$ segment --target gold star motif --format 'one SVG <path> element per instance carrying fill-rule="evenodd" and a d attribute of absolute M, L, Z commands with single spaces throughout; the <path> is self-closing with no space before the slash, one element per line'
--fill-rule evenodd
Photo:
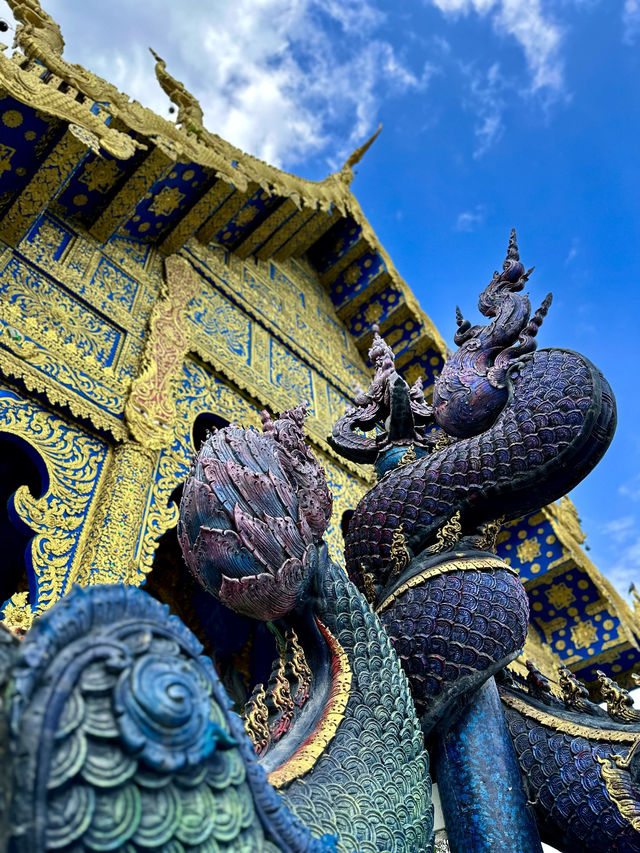
<path fill-rule="evenodd" d="M 518 544 L 517 553 L 520 563 L 531 562 L 539 556 L 541 552 L 540 543 L 536 537 L 532 537 L 524 540 L 519 546 Z"/>

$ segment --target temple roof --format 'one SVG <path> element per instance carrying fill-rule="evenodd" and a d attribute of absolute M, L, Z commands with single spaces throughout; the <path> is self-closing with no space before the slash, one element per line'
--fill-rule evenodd
<path fill-rule="evenodd" d="M 395 349 L 398 367 L 412 378 L 423 372 L 429 381 L 441 365 L 446 348 L 439 333 L 393 265 L 350 189 L 354 167 L 377 134 L 354 152 L 339 171 L 315 182 L 280 170 L 238 149 L 204 127 L 199 101 L 169 73 L 163 60 L 155 54 L 157 80 L 178 108 L 178 124 L 168 121 L 117 90 L 113 85 L 62 57 L 64 42 L 58 26 L 34 0 L 10 0 L 17 21 L 16 50 L 11 58 L 0 52 L 0 116 L 7 131 L 15 130 L 16 145 L 1 151 L 0 174 L 0 238 L 15 246 L 45 207 L 89 231 L 99 242 L 107 242 L 115 233 L 153 244 L 164 254 L 179 252 L 190 239 L 222 246 L 243 258 L 284 260 L 306 254 L 332 298 L 338 314 L 352 334 L 365 360 L 372 338 L 375 323 Z"/>

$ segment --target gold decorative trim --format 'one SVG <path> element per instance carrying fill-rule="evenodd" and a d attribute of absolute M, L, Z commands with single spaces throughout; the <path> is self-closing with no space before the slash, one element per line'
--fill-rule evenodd
<path fill-rule="evenodd" d="M 640 740 L 640 731 L 628 731 L 613 729 L 603 729 L 573 722 L 533 707 L 528 703 L 512 694 L 505 691 L 500 691 L 500 697 L 503 703 L 517 711 L 526 717 L 533 719 L 547 727 L 574 736 L 599 741 L 606 741 L 614 743 L 626 743 L 634 745 Z"/>
<path fill-rule="evenodd" d="M 24 63 L 24 57 L 17 53 L 10 58 L 0 51 L 0 86 L 12 97 L 49 116 L 77 125 L 96 136 L 102 148 L 117 159 L 125 160 L 132 156 L 141 145 L 126 133 L 110 127 L 107 123 L 111 109 L 107 112 L 100 107 L 96 114 L 91 111 L 92 103 L 81 103 L 75 98 L 78 91 L 86 92 L 76 86 L 77 91 L 62 92 L 58 87 L 61 81 L 53 74 L 46 83 L 42 78 L 42 65 L 31 62 L 25 70 L 21 68 L 20 63 Z M 62 62 L 67 67 L 74 68 L 63 60 L 47 55 L 45 64 L 50 68 Z M 103 105 L 109 98 L 105 98 L 103 90 L 94 100 Z M 86 77 L 93 76 L 81 69 Z"/>
<path fill-rule="evenodd" d="M 151 449 L 158 449 L 170 445 L 175 419 L 175 405 L 172 387 L 182 368 L 182 364 L 191 344 L 191 337 L 186 322 L 186 307 L 200 286 L 200 281 L 192 266 L 183 258 L 173 255 L 165 259 L 166 287 L 163 296 L 154 306 L 150 320 L 150 328 L 145 347 L 140 371 L 132 384 L 130 394 L 125 405 L 125 416 L 132 435 L 144 446 Z"/>
<path fill-rule="evenodd" d="M 128 178 L 123 186 L 116 194 L 90 230 L 91 235 L 101 243 L 105 243 L 116 233 L 118 229 L 133 213 L 137 205 L 154 184 L 167 175 L 175 164 L 161 148 L 154 148 L 151 152 Z"/>
<path fill-rule="evenodd" d="M 246 704 L 241 716 L 244 724 L 245 731 L 250 738 L 259 757 L 270 744 L 271 736 L 268 725 L 269 712 L 266 703 L 266 694 L 263 684 L 257 684 L 253 694 Z"/>
<path fill-rule="evenodd" d="M 91 552 L 86 554 L 73 580 L 81 585 L 124 582 L 134 584 L 141 582 L 136 559 L 139 543 L 145 531 L 145 519 L 149 497 L 154 488 L 153 477 L 156 454 L 131 440 L 116 447 L 99 494 L 93 522 L 94 534 L 91 539 Z"/>
<path fill-rule="evenodd" d="M 600 771 L 604 781 L 607 792 L 620 813 L 636 832 L 640 831 L 640 809 L 636 790 L 632 786 L 629 774 L 618 768 L 615 762 L 610 759 L 605 759 L 595 755 L 596 759 L 600 767 Z"/>
<path fill-rule="evenodd" d="M 28 231 L 38 216 L 56 196 L 71 173 L 81 165 L 89 151 L 83 142 L 68 128 L 62 138 L 39 166 L 35 174 L 2 218 L 0 225 L 0 238 L 12 245 L 16 245 Z"/>
<path fill-rule="evenodd" d="M 195 241 L 191 241 L 181 256 L 186 258 L 203 277 L 204 281 L 228 299 L 239 304 L 242 312 L 263 327 L 276 339 L 280 339 L 298 358 L 349 399 L 354 395 L 351 377 L 342 377 L 328 370 L 321 357 L 316 357 L 300 346 L 297 340 L 274 322 L 261 311 L 248 299 L 244 297 L 225 280 L 225 274 L 237 272 L 230 267 L 222 266 L 216 270 L 216 260 L 210 249 L 201 246 Z M 357 368 L 366 376 L 370 375 L 354 342 L 353 349 L 347 354 L 359 363 Z M 322 334 L 322 330 L 314 328 L 313 335 Z"/>
<path fill-rule="evenodd" d="M 347 654 L 338 641 L 324 624 L 316 618 L 316 622 L 330 650 L 332 661 L 332 682 L 329 697 L 322 714 L 312 733 L 291 757 L 268 775 L 268 781 L 277 789 L 308 773 L 315 765 L 337 733 L 339 726 L 343 719 L 351 691 L 352 673 Z"/>
<path fill-rule="evenodd" d="M 427 549 L 427 553 L 439 553 L 453 546 L 458 540 L 462 534 L 461 515 L 461 511 L 457 510 L 437 531 L 436 536 L 436 542 L 431 547 Z"/>
<path fill-rule="evenodd" d="M 7 380 L 11 377 L 21 381 L 28 391 L 44 396 L 51 405 L 68 408 L 75 417 L 89 420 L 95 427 L 111 434 L 113 438 L 120 441 L 125 440 L 128 434 L 125 424 L 100 409 L 89 400 L 74 393 L 71 389 L 53 382 L 50 377 L 21 359 L 17 358 L 10 353 L 0 349 L 0 372 Z M 58 367 L 65 369 L 65 362 L 58 362 Z"/>
<path fill-rule="evenodd" d="M 13 624 L 17 624 L 17 605 L 21 604 L 35 615 L 51 606 L 56 600 L 67 592 L 74 581 L 77 567 L 82 561 L 84 544 L 89 534 L 89 527 L 111 453 L 106 443 L 65 422 L 60 416 L 43 408 L 37 403 L 18 394 L 8 386 L 0 386 L 3 391 L 0 432 L 19 437 L 35 451 L 46 466 L 49 489 L 40 497 L 34 497 L 26 486 L 19 487 L 12 499 L 16 515 L 36 534 L 30 544 L 31 563 L 37 582 L 37 599 L 27 606 L 26 599 L 13 602 L 10 612 Z"/>
<path fill-rule="evenodd" d="M 413 443 L 411 443 L 408 449 L 402 457 L 399 464 L 403 466 L 410 464 L 418 460 L 415 451 L 415 447 Z"/>
<path fill-rule="evenodd" d="M 392 568 L 391 577 L 396 577 L 410 564 L 411 556 L 406 544 L 406 540 L 403 531 L 403 525 L 401 524 L 393 531 L 390 552 L 390 561 Z"/>
<path fill-rule="evenodd" d="M 487 558 L 474 559 L 457 559 L 445 562 L 419 573 L 410 578 L 393 592 L 376 608 L 376 612 L 380 613 L 393 603 L 396 599 L 409 589 L 420 585 L 433 577 L 456 571 L 480 570 L 498 568 L 505 570 L 517 577 L 518 573 L 514 568 L 506 564 L 498 558 Z"/>

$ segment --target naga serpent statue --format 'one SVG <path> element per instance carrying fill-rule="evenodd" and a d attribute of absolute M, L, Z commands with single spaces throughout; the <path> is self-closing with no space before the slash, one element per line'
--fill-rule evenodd
<path fill-rule="evenodd" d="M 506 261 L 480 296 L 479 308 L 490 323 L 472 327 L 458 312 L 457 351 L 446 364 L 427 403 L 419 381 L 411 388 L 396 371 L 392 351 L 376 333 L 370 355 L 375 371 L 372 383 L 334 427 L 331 445 L 350 460 L 374 464 L 379 480 L 356 507 L 346 535 L 346 573 L 330 559 L 323 539 L 333 506 L 323 472 L 304 442 L 304 404 L 273 419 L 264 412 L 262 432 L 232 424 L 211 434 L 198 450 L 183 492 L 178 533 L 186 564 L 202 586 L 231 611 L 269 624 L 277 653 L 270 676 L 254 689 L 238 717 L 212 664 L 191 632 L 168 609 L 141 590 L 117 585 L 77 588 L 36 622 L 23 641 L 0 632 L 0 745 L 8 768 L 0 782 L 0 849 L 16 853 L 103 851 L 190 853 L 249 851 L 408 853 L 433 850 L 432 771 L 437 778 L 453 853 L 541 851 L 540 836 L 565 853 L 640 853 L 640 720 L 625 691 L 601 675 L 604 711 L 568 670 L 560 669 L 555 686 L 532 666 L 525 682 L 504 668 L 522 651 L 528 624 L 527 595 L 515 572 L 494 554 L 499 525 L 557 499 L 581 480 L 601 458 L 615 430 L 615 402 L 606 380 L 585 357 L 562 348 L 537 351 L 535 337 L 550 304 L 550 296 L 533 315 L 523 289 L 527 277 L 512 233 Z"/>

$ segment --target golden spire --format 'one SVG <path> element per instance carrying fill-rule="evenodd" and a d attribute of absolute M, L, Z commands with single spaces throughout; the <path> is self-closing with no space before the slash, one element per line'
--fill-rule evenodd
<path fill-rule="evenodd" d="M 22 51 L 27 58 L 43 60 L 42 54 L 46 55 L 50 53 L 60 56 L 64 48 L 64 41 L 60 28 L 53 18 L 42 9 L 38 0 L 6 0 L 18 24 L 16 28 L 14 46 Z"/>
<path fill-rule="evenodd" d="M 374 134 L 364 143 L 353 151 L 339 171 L 335 175 L 339 180 L 348 185 L 352 183 L 354 176 L 353 167 L 359 163 L 366 152 L 368 150 L 382 130 L 382 124 L 380 124 Z"/>
<path fill-rule="evenodd" d="M 153 49 L 148 48 L 156 61 L 155 68 L 156 77 L 161 87 L 178 109 L 177 122 L 187 130 L 198 131 L 203 129 L 203 112 L 198 100 L 186 89 L 183 83 L 175 79 L 166 69 L 166 62 L 155 53 Z"/>

